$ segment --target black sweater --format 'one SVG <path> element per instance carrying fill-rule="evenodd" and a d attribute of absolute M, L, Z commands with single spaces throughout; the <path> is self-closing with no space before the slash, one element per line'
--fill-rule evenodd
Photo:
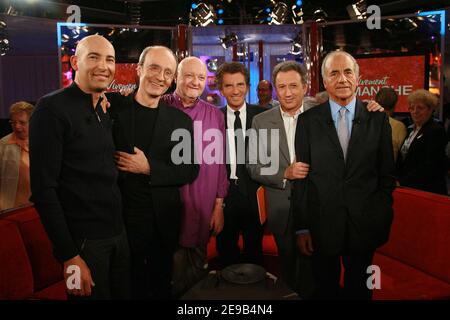
<path fill-rule="evenodd" d="M 115 150 L 111 132 L 111 124 L 107 114 L 101 116 L 102 122 L 99 121 L 92 104 L 92 96 L 83 92 L 74 84 L 67 88 L 56 91 L 41 98 L 30 120 L 30 174 L 32 195 L 31 199 L 41 217 L 43 224 L 54 247 L 56 257 L 63 262 L 79 254 L 79 240 L 108 238 L 120 234 L 123 230 L 121 211 L 121 198 L 117 183 L 118 173 L 114 163 L 114 154 Z"/>

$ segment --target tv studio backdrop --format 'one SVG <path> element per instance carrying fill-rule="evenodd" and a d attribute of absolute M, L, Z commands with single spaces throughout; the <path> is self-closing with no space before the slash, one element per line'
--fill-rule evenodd
<path fill-rule="evenodd" d="M 256 89 L 258 82 L 263 79 L 271 80 L 271 74 L 274 66 L 281 61 L 294 60 L 304 64 L 309 72 L 309 96 L 323 90 L 319 64 L 327 52 L 338 49 L 347 51 L 356 57 L 361 68 L 361 78 L 358 94 L 364 98 L 372 98 L 381 86 L 392 86 L 400 95 L 399 112 L 407 112 L 406 97 L 413 90 L 425 88 L 440 96 L 441 105 L 450 102 L 449 86 L 450 66 L 443 61 L 450 61 L 450 50 L 449 31 L 447 26 L 450 10 L 446 10 L 381 18 L 380 29 L 368 30 L 365 20 L 353 20 L 330 22 L 306 22 L 302 24 L 213 26 L 199 27 L 180 25 L 171 27 L 127 25 L 71 24 L 45 19 L 0 14 L 0 20 L 5 21 L 10 50 L 0 57 L 0 118 L 8 118 L 8 108 L 14 102 L 20 100 L 36 102 L 42 95 L 70 84 L 74 76 L 69 60 L 79 40 L 88 35 L 98 33 L 109 39 L 115 47 L 117 64 L 116 77 L 110 86 L 110 90 L 135 87 L 137 83 L 135 70 L 140 52 L 148 45 L 164 45 L 172 48 L 180 60 L 189 55 L 199 56 L 205 63 L 208 71 L 206 88 L 202 98 L 218 106 L 225 104 L 216 86 L 214 73 L 219 65 L 225 61 L 240 61 L 250 70 L 250 89 L 246 100 L 251 103 L 257 103 Z M 442 109 L 438 114 L 442 119 Z"/>

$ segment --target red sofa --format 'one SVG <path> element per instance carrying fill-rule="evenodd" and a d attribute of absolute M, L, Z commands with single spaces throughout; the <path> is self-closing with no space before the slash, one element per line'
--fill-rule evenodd
<path fill-rule="evenodd" d="M 406 188 L 398 188 L 394 193 L 394 209 L 395 215 L 389 242 L 377 251 L 373 262 L 381 269 L 381 289 L 374 292 L 374 299 L 450 299 L 450 198 Z M 38 216 L 33 206 L 0 214 L 0 299 L 50 299 L 63 300 L 67 298 L 60 265 L 52 255 L 51 245 Z M 264 247 L 266 267 L 268 271 L 278 274 L 278 267 L 276 247 L 272 235 L 264 234 Z M 212 261 L 215 256 L 215 239 L 212 239 L 208 247 L 208 256 Z"/>
<path fill-rule="evenodd" d="M 373 264 L 380 267 L 381 275 L 381 289 L 375 289 L 373 299 L 378 300 L 450 299 L 450 198 L 417 190 L 405 188 L 397 188 L 394 193 L 394 219 L 389 242 L 378 250 L 375 255 Z M 277 261 L 273 261 L 272 256 L 276 255 L 276 247 L 272 235 L 266 233 L 263 240 L 266 268 L 269 271 L 279 275 Z M 208 257 L 212 259 L 217 255 L 215 251 L 215 241 L 213 238 L 208 245 Z"/>
<path fill-rule="evenodd" d="M 374 290 L 374 299 L 378 300 L 385 299 L 450 299 L 450 198 L 426 192 L 405 188 L 397 188 L 394 193 L 394 219 L 389 242 L 378 250 L 374 258 L 374 264 L 379 266 L 381 270 L 381 290 Z"/>
<path fill-rule="evenodd" d="M 26 207 L 6 213 L 0 214 L 0 300 L 34 299 L 47 300 L 66 300 L 65 286 L 62 275 L 62 267 L 53 256 L 50 242 L 41 223 L 39 216 L 33 207 Z"/>

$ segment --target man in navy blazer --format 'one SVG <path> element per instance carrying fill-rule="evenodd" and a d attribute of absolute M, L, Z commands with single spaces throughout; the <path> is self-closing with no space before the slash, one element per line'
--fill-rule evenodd
<path fill-rule="evenodd" d="M 324 299 L 348 298 L 353 299 L 371 299 L 372 294 L 369 269 L 376 248 L 387 242 L 393 217 L 392 202 L 392 193 L 395 187 L 394 168 L 391 134 L 388 118 L 384 113 L 368 111 L 364 103 L 356 99 L 356 89 L 359 77 L 359 67 L 354 58 L 346 52 L 336 51 L 326 55 L 322 65 L 322 74 L 325 87 L 329 95 L 328 101 L 300 115 L 297 125 L 295 145 L 297 160 L 310 164 L 310 171 L 307 177 L 296 181 L 292 204 L 299 245 L 301 252 L 312 257 L 312 264 L 317 291 L 317 298 Z M 339 291 L 339 284 L 341 268 L 341 257 L 345 271 L 343 296 Z"/>

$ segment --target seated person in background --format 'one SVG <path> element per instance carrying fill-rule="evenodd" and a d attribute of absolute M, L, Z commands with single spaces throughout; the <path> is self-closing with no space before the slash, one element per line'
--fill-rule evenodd
<path fill-rule="evenodd" d="M 423 89 L 419 89 L 411 93 L 408 97 L 409 110 L 413 123 L 410 133 L 401 147 L 397 164 L 398 177 L 400 185 L 440 194 L 447 195 L 446 174 L 447 174 L 445 150 L 447 140 L 444 128 L 439 124 L 433 120 L 432 115 L 438 105 L 438 101 L 437 97 L 428 91 Z"/>
<path fill-rule="evenodd" d="M 12 104 L 10 108 L 10 122 L 13 132 L 0 140 L 0 210 L 4 210 L 29 204 L 30 191 L 29 158 L 29 153 L 28 126 L 29 120 L 34 108 L 34 106 L 26 102 L 23 101 Z"/>
<path fill-rule="evenodd" d="M 405 139 L 407 133 L 405 125 L 400 121 L 393 118 L 393 115 L 398 98 L 397 94 L 393 88 L 387 87 L 382 87 L 378 92 L 375 97 L 375 101 L 381 105 L 389 116 L 389 121 L 392 131 L 392 139 L 394 155 L 394 161 L 396 161 L 399 150 Z"/>

